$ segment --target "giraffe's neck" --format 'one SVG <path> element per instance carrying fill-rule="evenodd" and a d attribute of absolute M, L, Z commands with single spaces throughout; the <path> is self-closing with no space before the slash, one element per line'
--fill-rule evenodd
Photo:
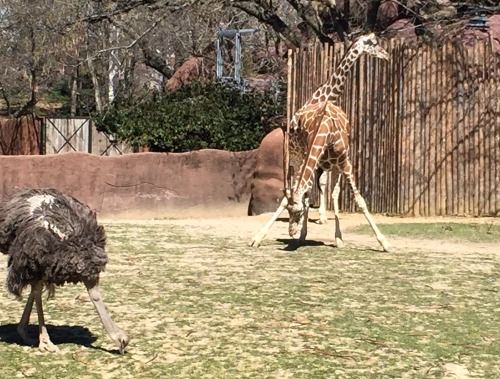
<path fill-rule="evenodd" d="M 362 54 L 362 50 L 358 48 L 353 48 L 348 51 L 338 65 L 334 72 L 326 82 L 316 90 L 312 97 L 303 105 L 306 106 L 325 101 L 328 101 L 338 105 L 340 98 L 343 93 L 347 77 L 353 65 Z"/>

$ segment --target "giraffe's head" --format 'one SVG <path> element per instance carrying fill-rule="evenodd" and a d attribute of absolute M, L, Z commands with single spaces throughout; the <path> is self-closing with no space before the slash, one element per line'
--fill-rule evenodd
<path fill-rule="evenodd" d="M 385 60 L 389 60 L 389 55 L 386 50 L 381 47 L 374 33 L 369 33 L 371 34 L 364 35 L 358 38 L 353 44 L 350 50 L 356 52 L 360 55 L 365 53 L 372 56 Z"/>

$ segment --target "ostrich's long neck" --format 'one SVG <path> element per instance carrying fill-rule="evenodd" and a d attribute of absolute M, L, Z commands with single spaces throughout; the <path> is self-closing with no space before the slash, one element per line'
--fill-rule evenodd
<path fill-rule="evenodd" d="M 362 50 L 358 48 L 351 48 L 345 55 L 331 76 L 323 85 L 319 87 L 308 101 L 303 105 L 306 106 L 325 101 L 333 102 L 336 105 L 338 105 L 339 100 L 343 93 L 347 77 L 354 63 L 362 55 Z"/>

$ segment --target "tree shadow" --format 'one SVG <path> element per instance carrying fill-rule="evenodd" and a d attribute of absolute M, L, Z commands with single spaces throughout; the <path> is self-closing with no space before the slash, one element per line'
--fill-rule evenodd
<path fill-rule="evenodd" d="M 56 345 L 73 343 L 79 345 L 89 348 L 100 350 L 115 354 L 119 354 L 119 350 L 109 350 L 91 345 L 98 339 L 86 327 L 62 325 L 63 326 L 46 325 L 48 333 L 52 342 Z M 14 344 L 22 346 L 27 346 L 17 332 L 17 324 L 9 324 L 5 325 L 0 325 L 0 343 Z M 38 341 L 38 325 L 28 325 L 28 335 L 36 341 Z"/>

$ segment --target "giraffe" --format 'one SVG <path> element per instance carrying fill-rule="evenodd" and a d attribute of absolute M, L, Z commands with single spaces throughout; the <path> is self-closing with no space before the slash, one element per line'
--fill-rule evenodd
<path fill-rule="evenodd" d="M 389 53 L 379 45 L 376 35 L 372 33 L 359 37 L 350 47 L 338 65 L 333 73 L 324 84 L 320 86 L 304 104 L 301 109 L 322 101 L 329 101 L 338 106 L 339 102 L 343 94 L 346 80 L 355 62 L 364 54 L 370 55 L 383 60 L 389 60 Z M 336 242 L 339 247 L 343 245 L 339 225 L 339 205 L 340 185 L 341 175 L 339 175 L 332 193 L 336 228 Z M 326 207 L 326 198 L 325 198 L 327 179 L 327 175 L 320 175 L 318 182 L 320 191 L 319 224 L 327 224 Z"/>
<path fill-rule="evenodd" d="M 289 211 L 289 233 L 292 238 L 300 231 L 299 242 L 303 242 L 307 234 L 307 219 L 309 207 L 308 195 L 313 185 L 315 171 L 326 172 L 332 171 L 345 177 L 353 193 L 356 204 L 360 208 L 375 234 L 378 241 L 385 251 L 390 251 L 390 245 L 386 238 L 379 230 L 369 212 L 366 203 L 356 185 L 352 164 L 349 157 L 349 122 L 347 116 L 343 110 L 331 102 L 327 101 L 312 104 L 303 110 L 297 113 L 297 123 L 294 128 L 290 129 L 289 137 L 290 161 L 293 170 L 285 170 L 285 196 L 280 206 Z"/>
<path fill-rule="evenodd" d="M 308 125 L 307 118 L 311 117 L 310 111 L 318 111 L 316 104 L 321 102 L 324 104 L 328 102 L 333 105 L 337 104 L 343 92 L 346 79 L 353 65 L 361 55 L 366 54 L 374 56 L 388 61 L 389 56 L 387 52 L 379 45 L 376 36 L 372 33 L 357 39 L 348 50 L 334 72 L 325 83 L 316 90 L 311 97 L 294 115 L 290 123 L 290 129 L 297 131 L 301 125 Z M 289 203 L 286 195 L 282 200 L 277 210 L 266 224 L 257 234 L 250 243 L 251 246 L 259 246 L 260 242 L 264 239 L 272 225 Z M 340 182 L 341 174 L 339 173 L 338 178 L 332 196 L 334 204 L 336 245 L 339 247 L 343 246 L 342 236 L 340 231 L 338 199 L 340 192 Z M 318 175 L 318 183 L 320 187 L 320 223 L 326 223 L 326 203 L 325 199 L 326 175 Z M 296 154 L 295 149 L 300 149 L 300 147 L 290 145 L 289 150 L 291 156 Z M 300 239 L 304 240 L 307 233 L 307 226 L 302 229 Z M 372 227 L 375 225 L 370 215 L 369 221 Z M 304 224 L 307 224 L 307 217 Z M 300 119 L 305 119 L 301 123 Z M 285 167 L 285 176 L 287 170 Z"/>

